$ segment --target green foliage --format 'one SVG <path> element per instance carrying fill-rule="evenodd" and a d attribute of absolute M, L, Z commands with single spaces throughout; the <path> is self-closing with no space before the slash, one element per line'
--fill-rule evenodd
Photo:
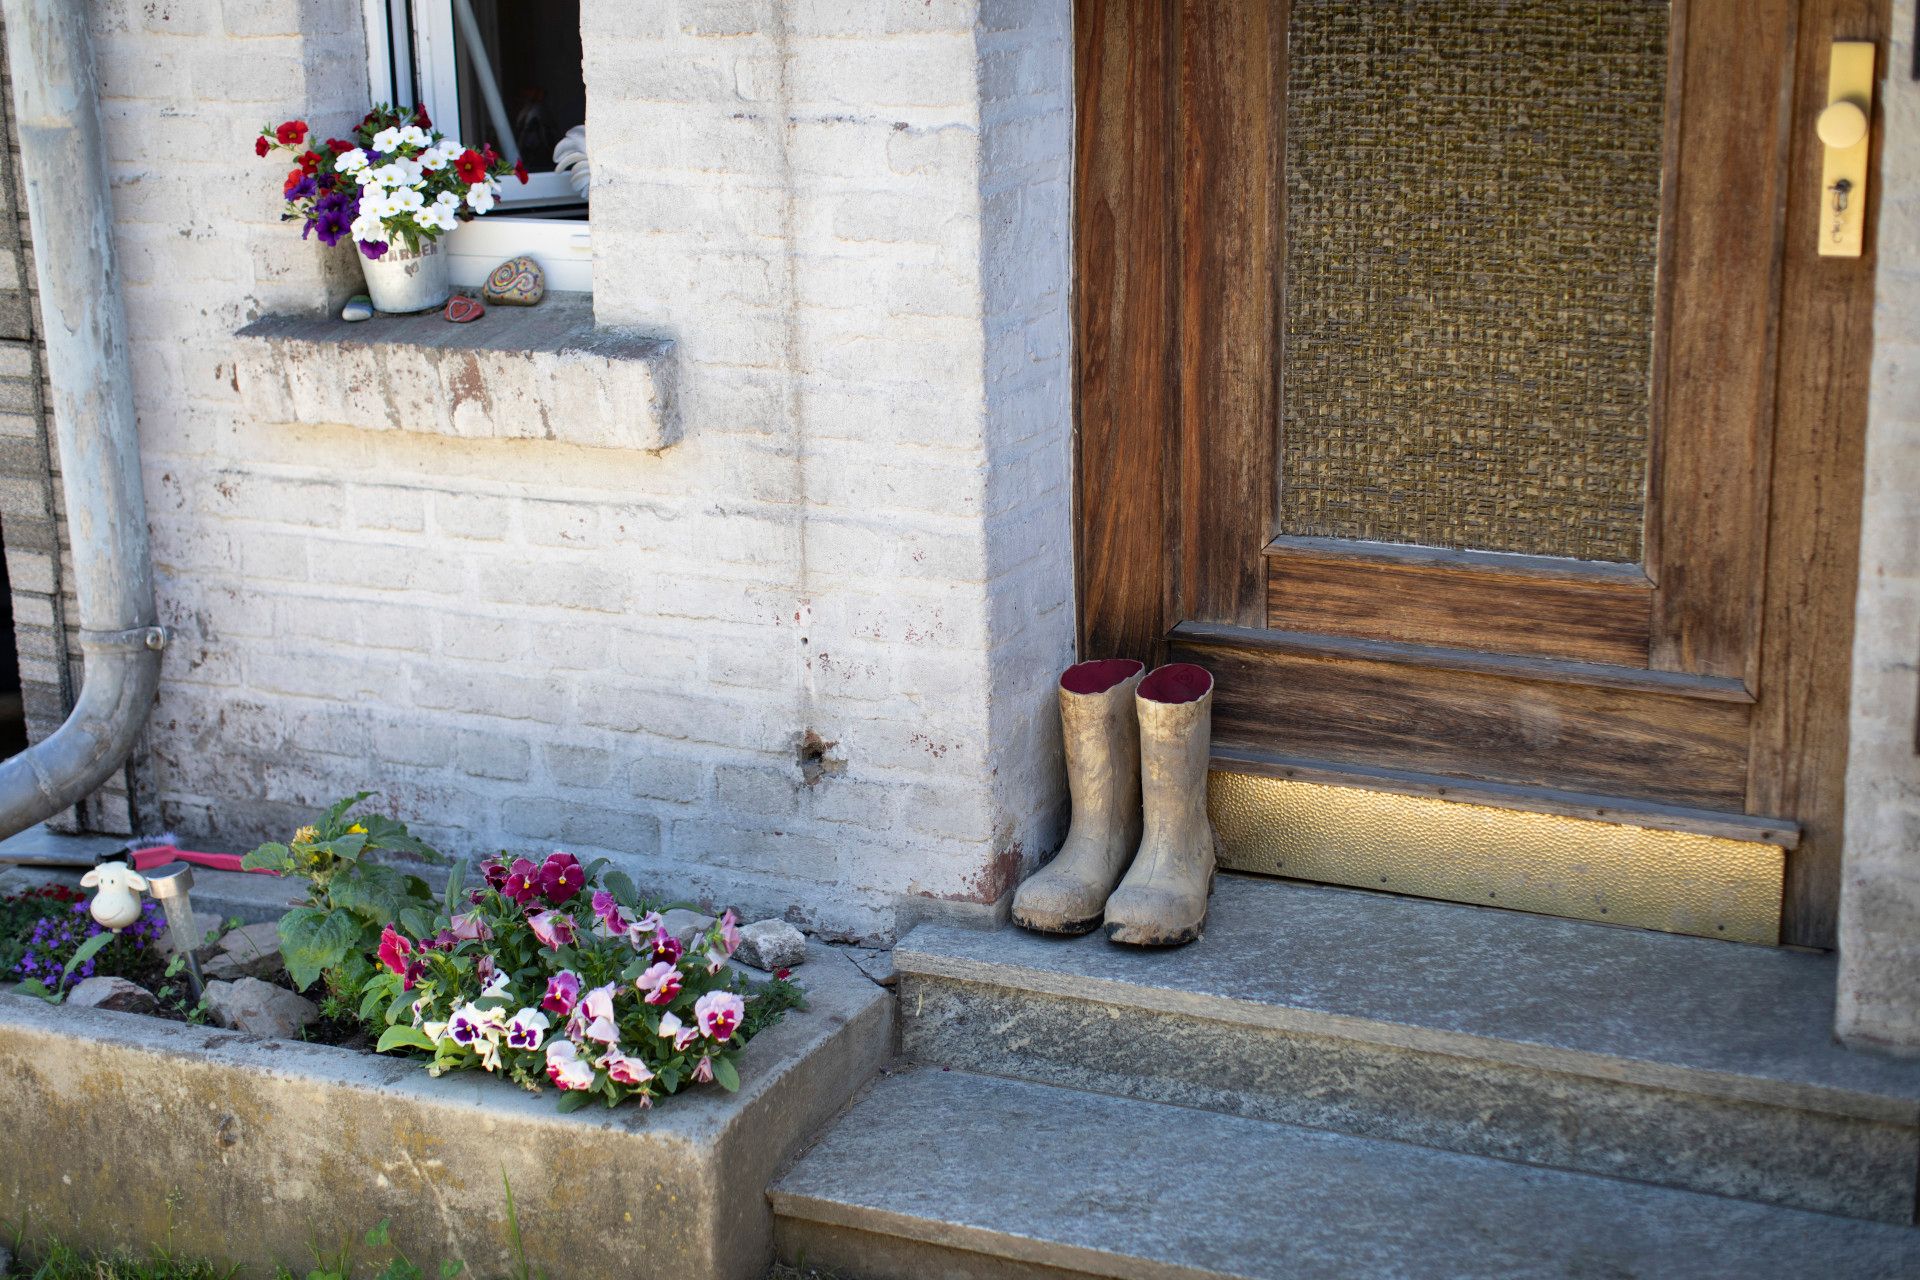
<path fill-rule="evenodd" d="M 238 1268 L 218 1265 L 207 1261 L 180 1259 L 159 1248 L 143 1258 L 128 1253 L 100 1254 L 80 1251 L 56 1241 L 37 1251 L 30 1263 L 16 1257 L 15 1274 L 37 1280 L 226 1280 L 236 1274 Z"/>
<path fill-rule="evenodd" d="M 417 876 L 366 858 L 376 852 L 398 853 L 426 862 L 446 862 L 441 855 L 409 832 L 405 824 L 380 814 L 353 814 L 352 810 L 374 793 L 360 792 L 337 801 L 314 823 L 299 829 L 288 843 L 263 843 L 242 860 L 245 868 L 275 871 L 307 882 L 307 900 L 284 915 L 278 926 L 287 973 L 301 991 L 324 979 L 327 992 L 339 1000 L 354 1001 L 373 970 L 369 960 L 383 928 L 409 910 L 430 915 L 436 902 L 424 881 Z"/>

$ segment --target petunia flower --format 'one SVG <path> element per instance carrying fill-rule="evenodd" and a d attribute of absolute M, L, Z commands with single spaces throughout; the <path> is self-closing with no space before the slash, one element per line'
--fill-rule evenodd
<path fill-rule="evenodd" d="M 629 1085 L 642 1085 L 651 1080 L 654 1074 L 642 1060 L 625 1054 L 618 1047 L 608 1048 L 600 1064 L 608 1073 L 610 1079 L 618 1083 Z"/>
<path fill-rule="evenodd" d="M 275 137 L 280 144 L 290 146 L 299 144 L 306 136 L 308 125 L 302 120 L 289 120 L 279 125 L 275 131 Z"/>
<path fill-rule="evenodd" d="M 514 166 L 514 173 L 520 183 L 524 185 L 529 181 L 529 172 L 523 160 L 516 160 Z"/>
<path fill-rule="evenodd" d="M 738 1027 L 745 1011 L 743 999 L 735 993 L 723 991 L 711 991 L 700 997 L 695 1003 L 694 1012 L 695 1018 L 702 1032 L 719 1042 L 726 1042 Z"/>
<path fill-rule="evenodd" d="M 571 916 L 559 911 L 549 909 L 534 913 L 528 917 L 528 924 L 541 944 L 551 950 L 570 945 L 576 940 L 575 924 Z"/>
<path fill-rule="evenodd" d="M 256 138 L 255 147 L 257 157 L 265 157 L 269 152 L 272 145 L 264 134 Z"/>
<path fill-rule="evenodd" d="M 541 1002 L 541 1008 L 563 1017 L 571 1014 L 579 1000 L 582 982 L 578 974 L 568 970 L 563 970 L 551 976 Z"/>
<path fill-rule="evenodd" d="M 516 859 L 509 870 L 507 881 L 501 892 L 510 899 L 523 905 L 533 900 L 540 892 L 540 870 L 529 858 Z"/>
<path fill-rule="evenodd" d="M 675 965 L 660 961 L 652 965 L 635 980 L 635 986 L 641 992 L 646 1003 L 657 1006 L 669 1005 L 682 989 L 682 976 Z"/>
<path fill-rule="evenodd" d="M 583 1090 L 591 1088 L 594 1078 L 593 1067 L 580 1056 L 578 1046 L 568 1040 L 560 1039 L 552 1042 L 547 1046 L 545 1057 L 547 1074 L 554 1084 L 564 1090 Z"/>
<path fill-rule="evenodd" d="M 546 858 L 540 870 L 540 887 L 547 900 L 556 904 L 565 903 L 580 892 L 584 884 L 584 873 L 579 863 L 573 855 L 560 851 L 555 851 Z"/>
<path fill-rule="evenodd" d="M 456 173 L 464 183 L 471 184 L 484 181 L 487 176 L 487 164 L 482 155 L 469 148 L 455 158 L 454 165 Z"/>
<path fill-rule="evenodd" d="M 546 1014 L 531 1006 L 519 1010 L 507 1024 L 505 1038 L 507 1045 L 517 1050 L 532 1051 L 539 1050 L 551 1025 Z"/>

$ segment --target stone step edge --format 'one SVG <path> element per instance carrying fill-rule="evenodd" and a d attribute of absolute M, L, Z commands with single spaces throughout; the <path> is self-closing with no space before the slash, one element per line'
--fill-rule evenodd
<path fill-rule="evenodd" d="M 892 953 L 899 976 L 997 987 L 1092 1003 L 1101 1003 L 1284 1032 L 1320 1035 L 1418 1052 L 1432 1053 L 1737 1101 L 1847 1116 L 1882 1123 L 1920 1127 L 1920 1103 L 1911 1098 L 1549 1045 L 1358 1016 L 1039 969 L 1009 961 L 984 964 L 918 949 L 910 933 Z"/>
<path fill-rule="evenodd" d="M 1245 1280 L 1240 1274 L 1076 1245 L 1056 1240 L 1041 1239 L 1008 1230 L 956 1224 L 901 1211 L 846 1204 L 841 1201 L 784 1190 L 775 1185 L 768 1193 L 776 1220 L 783 1218 L 818 1226 L 896 1238 L 921 1245 L 1071 1273 L 1078 1271 L 1115 1280 Z"/>

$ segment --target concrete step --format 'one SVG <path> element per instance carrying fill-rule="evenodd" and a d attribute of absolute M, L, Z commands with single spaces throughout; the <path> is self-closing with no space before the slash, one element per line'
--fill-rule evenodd
<path fill-rule="evenodd" d="M 776 1253 L 783 1261 L 855 1280 L 990 1280 L 1094 1276 L 1149 1280 L 1390 1277 L 1707 1277 L 1852 1279 L 1920 1276 L 1920 1231 L 1160 1104 L 919 1066 L 880 1080 L 772 1189 Z"/>
<path fill-rule="evenodd" d="M 1920 1065 L 1849 1052 L 1831 1042 L 1834 962 L 1825 956 L 1259 878 L 1222 875 L 1205 938 L 1179 951 L 1144 951 L 1112 945 L 1097 934 L 1073 940 L 922 925 L 897 948 L 903 1052 L 915 1061 L 1894 1223 L 1912 1222 L 1920 1176 Z"/>

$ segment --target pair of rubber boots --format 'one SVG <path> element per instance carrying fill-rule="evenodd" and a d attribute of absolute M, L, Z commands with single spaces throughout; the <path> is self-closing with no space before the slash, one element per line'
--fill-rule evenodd
<path fill-rule="evenodd" d="M 1203 668 L 1189 664 L 1162 665 L 1149 675 L 1139 661 L 1111 659 L 1079 663 L 1061 676 L 1059 697 L 1072 812 L 1070 831 L 1057 857 L 1018 888 L 1011 913 L 1017 925 L 1049 934 L 1085 934 L 1105 923 L 1110 940 L 1141 946 L 1176 946 L 1199 938 L 1205 923 L 1217 854 L 1217 841 L 1206 808 L 1213 679 Z"/>

